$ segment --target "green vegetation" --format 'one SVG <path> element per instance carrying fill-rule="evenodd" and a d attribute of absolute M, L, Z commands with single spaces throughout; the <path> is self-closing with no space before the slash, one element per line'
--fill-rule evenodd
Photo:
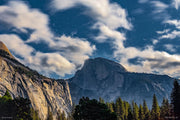
<path fill-rule="evenodd" d="M 34 111 L 30 106 L 30 101 L 28 99 L 20 98 L 22 97 L 16 98 L 13 100 L 8 90 L 7 90 L 4 96 L 0 97 L 0 119 L 6 119 L 10 118 L 8 119 L 19 120 L 40 120 L 38 116 L 38 115 L 37 111 Z"/>
<path fill-rule="evenodd" d="M 174 87 L 171 96 L 171 105 L 168 100 L 164 98 L 160 107 L 157 100 L 155 93 L 152 99 L 152 109 L 150 110 L 147 106 L 146 102 L 144 99 L 142 106 L 140 103 L 139 107 L 134 101 L 130 105 L 127 101 L 123 101 L 120 97 L 115 100 L 117 101 L 113 102 L 104 104 L 105 103 L 103 99 L 101 98 L 100 97 L 99 102 L 96 100 L 90 100 L 88 97 L 80 99 L 79 103 L 80 104 L 75 107 L 75 111 L 73 115 L 74 119 L 74 120 L 162 120 L 176 119 L 178 120 L 180 117 L 180 85 L 179 85 L 177 80 L 175 80 L 174 85 Z M 73 120 L 73 119 L 69 119 L 72 120 Z"/>
<path fill-rule="evenodd" d="M 85 99 L 84 97 L 80 99 L 79 103 L 80 104 L 76 106 L 74 114 L 73 113 L 74 120 L 115 120 L 117 119 L 116 114 L 111 112 L 108 108 L 107 105 L 96 100 L 95 99 L 91 100 L 90 99 L 86 97 Z"/>
<path fill-rule="evenodd" d="M 160 110 L 157 99 L 154 93 L 153 97 L 153 101 L 152 106 L 151 115 L 153 120 L 159 120 L 160 118 Z"/>

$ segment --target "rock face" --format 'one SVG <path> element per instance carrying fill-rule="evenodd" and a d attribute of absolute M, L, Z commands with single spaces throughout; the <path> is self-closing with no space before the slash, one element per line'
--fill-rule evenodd
<path fill-rule="evenodd" d="M 5 52 L 6 54 L 7 55 L 11 58 L 15 58 L 13 56 L 8 49 L 4 43 L 0 41 L 0 53 L 1 53 Z"/>
<path fill-rule="evenodd" d="M 3 47 L 2 51 L 5 50 L 5 52 L 1 52 L 0 57 L 0 96 L 4 95 L 5 94 L 7 88 L 9 90 L 13 98 L 20 96 L 25 98 L 29 98 L 31 102 L 32 107 L 39 112 L 39 115 L 42 120 L 45 120 L 47 116 L 48 108 L 49 107 L 52 111 L 52 112 L 55 118 L 56 115 L 58 110 L 65 111 L 65 113 L 71 112 L 70 111 L 72 104 L 71 97 L 69 89 L 69 86 L 67 82 L 63 80 L 53 80 L 46 77 L 40 75 L 36 72 L 23 65 L 16 60 L 12 56 L 9 51 L 9 54 L 8 51 L 10 50 L 6 49 L 6 51 Z M 0 47 L 2 48 L 2 43 L 0 43 Z"/>
<path fill-rule="evenodd" d="M 150 108 L 150 105 L 151 107 L 153 94 L 157 94 L 156 95 L 160 103 L 162 102 L 163 97 L 169 98 L 173 85 L 173 80 L 175 79 L 168 77 L 170 76 L 162 75 L 147 74 L 141 73 L 133 73 L 129 72 L 121 65 L 115 62 L 102 58 L 97 58 L 93 59 L 90 59 L 86 61 L 82 69 L 78 71 L 77 72 L 74 77 L 69 80 L 69 83 L 73 102 L 78 103 L 78 101 L 81 97 L 86 96 L 92 98 L 99 99 L 99 97 L 101 97 L 107 101 L 113 101 L 118 97 L 120 97 L 125 100 L 130 102 L 133 100 L 138 103 L 142 103 L 144 99 L 145 100 L 146 100 Z"/>

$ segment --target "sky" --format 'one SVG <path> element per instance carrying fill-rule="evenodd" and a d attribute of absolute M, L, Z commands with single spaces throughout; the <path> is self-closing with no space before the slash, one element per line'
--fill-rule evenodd
<path fill-rule="evenodd" d="M 180 7 L 180 0 L 101 0 L 0 0 L 0 40 L 5 43 L 11 52 L 19 61 L 46 76 L 57 79 L 62 78 L 68 78 L 73 76 L 75 72 L 83 66 L 85 60 L 90 58 L 103 57 L 117 62 L 124 66 L 128 71 L 161 74 L 166 74 L 172 77 L 180 78 Z"/>

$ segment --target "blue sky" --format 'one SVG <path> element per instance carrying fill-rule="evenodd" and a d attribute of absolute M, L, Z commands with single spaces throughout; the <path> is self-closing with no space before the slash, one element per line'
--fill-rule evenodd
<path fill-rule="evenodd" d="M 89 58 L 102 57 L 110 59 L 120 63 L 128 70 L 134 72 L 142 72 L 164 74 L 179 78 L 180 70 L 180 47 L 179 43 L 180 37 L 180 18 L 179 14 L 180 10 L 180 0 L 170 0 L 168 1 L 160 0 L 84 0 L 0 0 L 0 40 L 5 43 L 16 58 L 23 63 L 31 68 L 36 70 L 44 75 L 55 78 L 67 78 L 73 75 L 77 70 L 81 68 L 85 60 Z"/>

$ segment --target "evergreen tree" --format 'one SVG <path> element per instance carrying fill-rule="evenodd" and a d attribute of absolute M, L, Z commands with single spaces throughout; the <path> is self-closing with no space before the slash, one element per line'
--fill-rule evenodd
<path fill-rule="evenodd" d="M 147 104 L 145 100 L 143 100 L 143 111 L 145 116 L 144 120 L 150 120 L 150 114 Z"/>
<path fill-rule="evenodd" d="M 116 114 L 115 113 L 111 113 L 111 112 L 108 108 L 106 104 L 100 103 L 99 101 L 95 100 L 96 99 L 90 100 L 90 99 L 86 97 L 85 99 L 84 97 L 80 99 L 79 103 L 80 104 L 76 106 L 75 111 L 73 115 L 74 119 L 77 120 L 117 120 Z"/>
<path fill-rule="evenodd" d="M 105 103 L 105 102 L 100 96 L 99 101 L 101 103 Z"/>
<path fill-rule="evenodd" d="M 140 103 L 139 110 L 139 120 L 144 120 L 145 117 L 142 105 Z"/>
<path fill-rule="evenodd" d="M 17 119 L 23 119 L 30 120 L 31 118 L 31 110 L 30 105 L 31 103 L 29 99 L 25 99 L 21 97 L 19 97 L 15 99 L 14 98 L 14 102 L 13 100 L 16 110 L 16 115 L 17 113 L 16 118 Z"/>
<path fill-rule="evenodd" d="M 128 109 L 128 115 L 127 120 L 133 120 L 133 114 L 131 106 L 129 106 Z"/>
<path fill-rule="evenodd" d="M 133 119 L 135 120 L 139 120 L 139 109 L 137 104 L 133 101 L 132 103 L 133 107 Z"/>
<path fill-rule="evenodd" d="M 162 119 L 166 119 L 164 118 L 170 115 L 170 106 L 168 100 L 168 99 L 163 98 L 163 100 L 162 104 L 160 108 L 160 116 Z"/>
<path fill-rule="evenodd" d="M 9 90 L 6 90 L 5 94 L 3 94 L 5 95 L 1 97 L 1 101 L 0 102 L 4 103 L 10 101 L 12 101 L 12 98 L 9 92 Z"/>
<path fill-rule="evenodd" d="M 160 110 L 157 99 L 155 93 L 153 96 L 152 108 L 151 113 L 151 118 L 154 120 L 160 120 Z"/>
<path fill-rule="evenodd" d="M 121 97 L 117 98 L 116 103 L 116 113 L 118 117 L 119 120 L 124 120 L 125 110 L 123 102 L 121 98 L 119 98 Z"/>
<path fill-rule="evenodd" d="M 40 120 L 39 115 L 38 117 L 38 112 L 32 108 L 31 109 L 31 114 L 32 120 Z"/>
<path fill-rule="evenodd" d="M 123 103 L 124 103 L 125 114 L 124 115 L 124 120 L 127 120 L 128 116 L 128 112 L 129 106 L 130 106 L 128 102 L 124 101 Z"/>
<path fill-rule="evenodd" d="M 175 116 L 177 116 L 180 120 L 180 88 L 179 84 L 177 80 L 175 80 L 174 83 L 174 87 L 171 94 L 171 103 L 173 106 Z"/>
<path fill-rule="evenodd" d="M 111 112 L 114 112 L 114 103 L 107 103 L 107 105 Z"/>

